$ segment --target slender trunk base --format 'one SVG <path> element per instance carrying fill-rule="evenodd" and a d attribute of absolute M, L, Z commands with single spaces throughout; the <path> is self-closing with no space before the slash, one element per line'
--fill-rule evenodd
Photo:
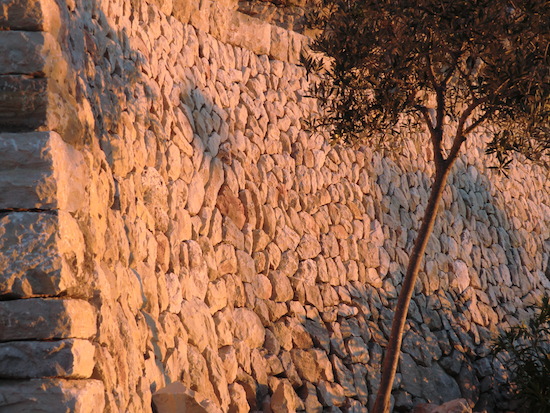
<path fill-rule="evenodd" d="M 376 399 L 372 413 L 389 413 L 390 407 L 391 392 L 400 356 L 401 345 L 410 302 L 414 290 L 420 267 L 429 238 L 432 232 L 438 209 L 452 164 L 451 163 L 442 168 L 437 168 L 428 203 L 424 215 L 421 227 L 414 244 L 401 290 L 399 294 L 391 331 L 382 367 L 382 375 Z"/>

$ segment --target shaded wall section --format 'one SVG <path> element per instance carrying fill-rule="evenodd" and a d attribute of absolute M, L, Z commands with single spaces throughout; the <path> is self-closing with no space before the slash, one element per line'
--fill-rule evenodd
<path fill-rule="evenodd" d="M 234 2 L 152 1 L 85 0 L 59 3 L 46 0 L 8 3 L 1 20 L 0 44 L 20 53 L 0 53 L 0 93 L 0 170 L 0 324 L 0 406 L 7 411 L 60 411 L 62 405 L 72 411 L 151 412 L 151 393 L 177 380 L 222 410 L 242 412 L 251 410 L 366 411 L 377 387 L 382 352 L 389 332 L 392 310 L 428 193 L 433 166 L 427 160 L 425 136 L 412 134 L 400 154 L 390 157 L 366 147 L 352 149 L 329 145 L 323 136 L 302 130 L 301 120 L 317 109 L 316 102 L 307 97 L 308 81 L 297 60 L 307 38 L 237 12 Z M 419 402 L 441 402 L 463 396 L 479 409 L 497 410 L 506 407 L 506 398 L 497 385 L 506 378 L 502 361 L 489 355 L 490 338 L 499 330 L 522 321 L 549 286 L 548 265 L 550 250 L 550 196 L 544 175 L 537 168 L 518 163 L 508 178 L 493 174 L 484 164 L 483 135 L 473 137 L 452 173 L 413 301 L 394 396 L 395 411 L 404 411 Z"/>

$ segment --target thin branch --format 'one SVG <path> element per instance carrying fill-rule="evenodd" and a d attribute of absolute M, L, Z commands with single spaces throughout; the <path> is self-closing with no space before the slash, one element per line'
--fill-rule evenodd
<path fill-rule="evenodd" d="M 426 55 L 428 73 L 428 77 L 431 82 L 434 89 L 437 89 L 439 86 L 436 80 L 435 74 L 434 72 L 432 63 L 431 58 L 429 54 Z"/>
<path fill-rule="evenodd" d="M 421 112 L 430 132 L 430 135 L 433 135 L 435 133 L 434 126 L 431 119 L 428 108 L 426 106 L 422 105 L 417 105 L 416 108 Z"/>
<path fill-rule="evenodd" d="M 474 100 L 478 99 L 478 98 L 475 93 L 475 89 L 473 84 L 470 78 L 460 67 L 460 65 L 457 65 L 457 69 L 465 81 L 468 87 L 472 100 Z"/>
<path fill-rule="evenodd" d="M 484 114 L 477 119 L 469 126 L 464 130 L 463 134 L 464 136 L 468 134 L 473 131 L 473 130 L 487 119 L 493 112 L 489 110 L 487 110 Z"/>
<path fill-rule="evenodd" d="M 464 129 L 465 122 L 476 108 L 487 100 L 486 98 L 475 100 L 466 108 L 462 114 L 458 123 L 454 140 L 448 156 L 445 162 L 448 163 L 452 163 L 457 156 L 462 144 L 466 139 L 466 132 Z M 487 112 L 474 122 L 468 129 L 472 130 L 481 123 L 480 119 L 484 117 Z"/>
<path fill-rule="evenodd" d="M 445 87 L 438 87 L 436 90 L 436 105 L 437 103 L 436 112 L 436 123 L 435 128 L 442 132 L 443 128 L 443 123 L 445 111 Z"/>
<path fill-rule="evenodd" d="M 454 73 L 457 65 L 455 61 L 455 63 L 452 69 L 450 70 L 444 78 L 441 85 L 446 86 L 449 81 Z"/>

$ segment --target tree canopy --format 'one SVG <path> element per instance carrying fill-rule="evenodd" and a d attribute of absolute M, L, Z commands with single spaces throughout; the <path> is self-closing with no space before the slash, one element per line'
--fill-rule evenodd
<path fill-rule="evenodd" d="M 542 162 L 550 149 L 550 2 L 538 0 L 378 0 L 319 0 L 309 19 L 311 25 L 322 30 L 311 48 L 327 56 L 329 64 L 317 72 L 320 77 L 313 92 L 325 107 L 325 116 L 317 121 L 332 130 L 333 137 L 344 142 L 366 142 L 384 133 L 397 132 L 404 119 L 420 119 L 434 133 L 438 127 L 444 129 L 445 120 L 457 123 L 453 136 L 462 140 L 480 124 L 499 125 L 487 150 L 496 154 L 501 164 L 505 164 L 511 151 L 519 152 L 533 160 Z M 321 62 L 310 56 L 303 61 L 309 69 L 322 68 Z"/>

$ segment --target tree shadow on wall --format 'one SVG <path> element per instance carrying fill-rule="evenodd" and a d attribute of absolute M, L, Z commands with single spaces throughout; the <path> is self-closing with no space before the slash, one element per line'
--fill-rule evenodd
<path fill-rule="evenodd" d="M 550 283 L 544 270 L 548 256 L 548 241 L 543 234 L 532 236 L 530 226 L 535 225 L 532 214 L 523 221 L 509 215 L 507 204 L 521 206 L 520 199 L 511 201 L 495 189 L 492 181 L 506 179 L 495 175 L 488 176 L 474 167 L 466 167 L 460 160 L 454 169 L 434 231 L 430 240 L 409 313 L 409 325 L 403 341 L 403 352 L 400 363 L 400 388 L 393 393 L 397 406 L 396 411 L 408 411 L 413 404 L 429 402 L 439 403 L 462 396 L 476 404 L 474 409 L 492 412 L 511 408 L 509 389 L 505 387 L 508 373 L 503 359 L 495 359 L 490 353 L 490 347 L 497 332 L 523 321 L 537 298 Z M 393 311 L 384 310 L 376 321 L 386 339 L 389 335 Z M 403 261 L 396 272 L 389 272 L 385 279 L 390 279 L 390 286 L 400 284 L 407 264 Z M 391 226 L 396 221 L 378 210 L 378 220 Z M 395 293 L 389 294 L 382 289 L 378 290 L 383 300 L 394 303 Z M 533 257 L 526 249 L 537 247 L 539 252 Z M 431 181 L 424 175 L 423 187 L 428 188 Z M 393 202 L 391 194 L 386 196 L 386 204 Z"/>

